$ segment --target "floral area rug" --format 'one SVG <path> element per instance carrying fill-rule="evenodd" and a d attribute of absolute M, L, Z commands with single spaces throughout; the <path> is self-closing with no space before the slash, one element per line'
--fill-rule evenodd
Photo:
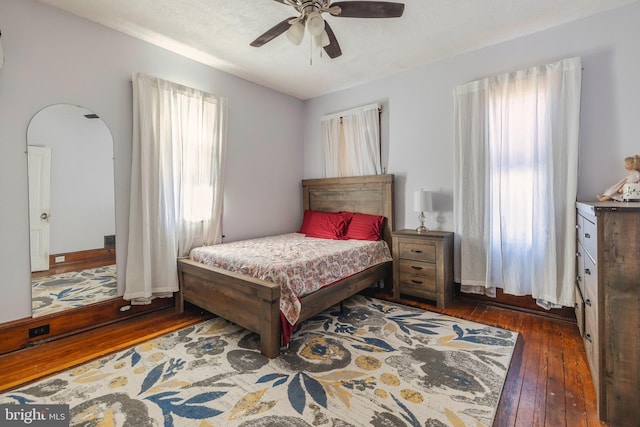
<path fill-rule="evenodd" d="M 33 318 L 97 302 L 116 297 L 117 293 L 116 264 L 107 266 L 63 273 L 43 277 L 33 278 L 32 283 L 32 312 Z"/>
<path fill-rule="evenodd" d="M 342 310 L 337 306 L 303 323 L 293 336 L 289 347 L 278 358 L 270 360 L 259 354 L 259 336 L 218 317 L 92 362 L 41 381 L 0 395 L 0 403 L 31 404 L 70 404 L 71 426 L 278 426 L 491 426 L 517 338 L 517 333 L 363 296 L 356 296 L 344 302 Z"/>

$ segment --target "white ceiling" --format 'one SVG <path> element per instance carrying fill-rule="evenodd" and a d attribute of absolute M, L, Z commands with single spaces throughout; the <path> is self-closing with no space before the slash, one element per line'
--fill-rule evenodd
<path fill-rule="evenodd" d="M 307 35 L 300 46 L 292 45 L 284 34 L 259 48 L 251 47 L 250 42 L 285 18 L 296 15 L 294 8 L 273 0 L 39 0 L 46 3 L 237 76 L 304 100 L 346 88 L 459 54 L 639 1 L 635 0 L 399 0 L 406 5 L 402 18 L 378 19 L 341 18 L 324 14 L 340 44 L 342 55 L 334 60 L 312 48 Z"/>

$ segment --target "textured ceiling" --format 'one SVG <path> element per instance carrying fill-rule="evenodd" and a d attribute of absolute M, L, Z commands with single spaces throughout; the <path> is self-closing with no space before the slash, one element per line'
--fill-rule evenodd
<path fill-rule="evenodd" d="M 324 14 L 336 35 L 343 53 L 339 58 L 332 59 L 313 48 L 307 35 L 300 46 L 292 45 L 284 34 L 259 48 L 250 47 L 251 41 L 285 18 L 296 15 L 294 8 L 273 0 L 39 0 L 46 3 L 237 76 L 304 100 L 346 88 L 459 54 L 639 1 L 633 0 L 404 0 L 405 10 L 401 18 L 379 19 L 340 18 Z"/>

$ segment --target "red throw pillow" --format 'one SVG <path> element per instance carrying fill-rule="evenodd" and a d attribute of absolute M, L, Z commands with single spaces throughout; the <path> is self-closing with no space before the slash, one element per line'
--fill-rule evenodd
<path fill-rule="evenodd" d="M 345 238 L 348 239 L 365 240 L 376 241 L 381 239 L 384 220 L 384 216 L 355 213 L 351 220 L 346 231 Z"/>
<path fill-rule="evenodd" d="M 298 232 L 299 233 L 306 234 L 311 218 L 313 211 L 309 210 L 305 210 L 303 216 L 303 220 L 300 228 Z"/>
<path fill-rule="evenodd" d="M 345 212 L 341 213 L 336 212 L 310 211 L 305 216 L 309 215 L 305 223 L 304 219 L 301 229 L 307 237 L 314 237 L 330 239 L 343 239 L 345 231 L 353 214 Z"/>

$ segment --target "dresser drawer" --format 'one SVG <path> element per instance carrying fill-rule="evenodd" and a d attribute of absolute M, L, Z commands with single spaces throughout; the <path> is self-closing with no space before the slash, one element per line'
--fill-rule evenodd
<path fill-rule="evenodd" d="M 428 262 L 435 262 L 436 256 L 436 246 L 427 242 L 422 242 L 410 240 L 399 241 L 399 249 L 398 258 L 405 259 Z"/>
<path fill-rule="evenodd" d="M 584 243 L 584 222 L 585 220 L 583 216 L 577 213 L 576 218 L 576 230 L 577 238 L 580 243 Z"/>
<path fill-rule="evenodd" d="M 584 262 L 585 256 L 588 257 L 585 252 L 582 245 L 578 240 L 577 244 L 576 259 L 576 283 L 582 295 L 584 295 L 585 290 L 584 289 Z"/>
<path fill-rule="evenodd" d="M 597 233 L 596 224 L 592 222 L 586 218 L 584 218 L 582 230 L 582 240 L 584 247 L 589 254 L 593 259 L 597 261 Z"/>
<path fill-rule="evenodd" d="M 437 276 L 435 264 L 409 260 L 399 260 L 399 268 L 400 276 L 399 281 L 403 293 L 414 294 L 412 291 L 418 291 L 437 292 Z"/>
<path fill-rule="evenodd" d="M 574 305 L 576 318 L 577 320 L 577 324 L 580 334 L 580 336 L 584 337 L 584 312 L 585 306 L 582 294 L 580 289 L 577 285 L 574 289 L 575 291 L 575 303 Z"/>
<path fill-rule="evenodd" d="M 583 338 L 586 352 L 591 371 L 594 384 L 597 394 L 599 391 L 599 346 L 598 342 L 599 338 L 598 329 L 598 312 L 597 301 L 594 296 L 589 293 L 589 288 L 584 296 L 584 331 Z"/>
<path fill-rule="evenodd" d="M 582 279 L 583 285 L 581 290 L 586 302 L 587 299 L 592 299 L 594 302 L 597 301 L 598 291 L 598 275 L 597 266 L 588 254 L 582 257 L 584 268 L 583 266 Z"/>

